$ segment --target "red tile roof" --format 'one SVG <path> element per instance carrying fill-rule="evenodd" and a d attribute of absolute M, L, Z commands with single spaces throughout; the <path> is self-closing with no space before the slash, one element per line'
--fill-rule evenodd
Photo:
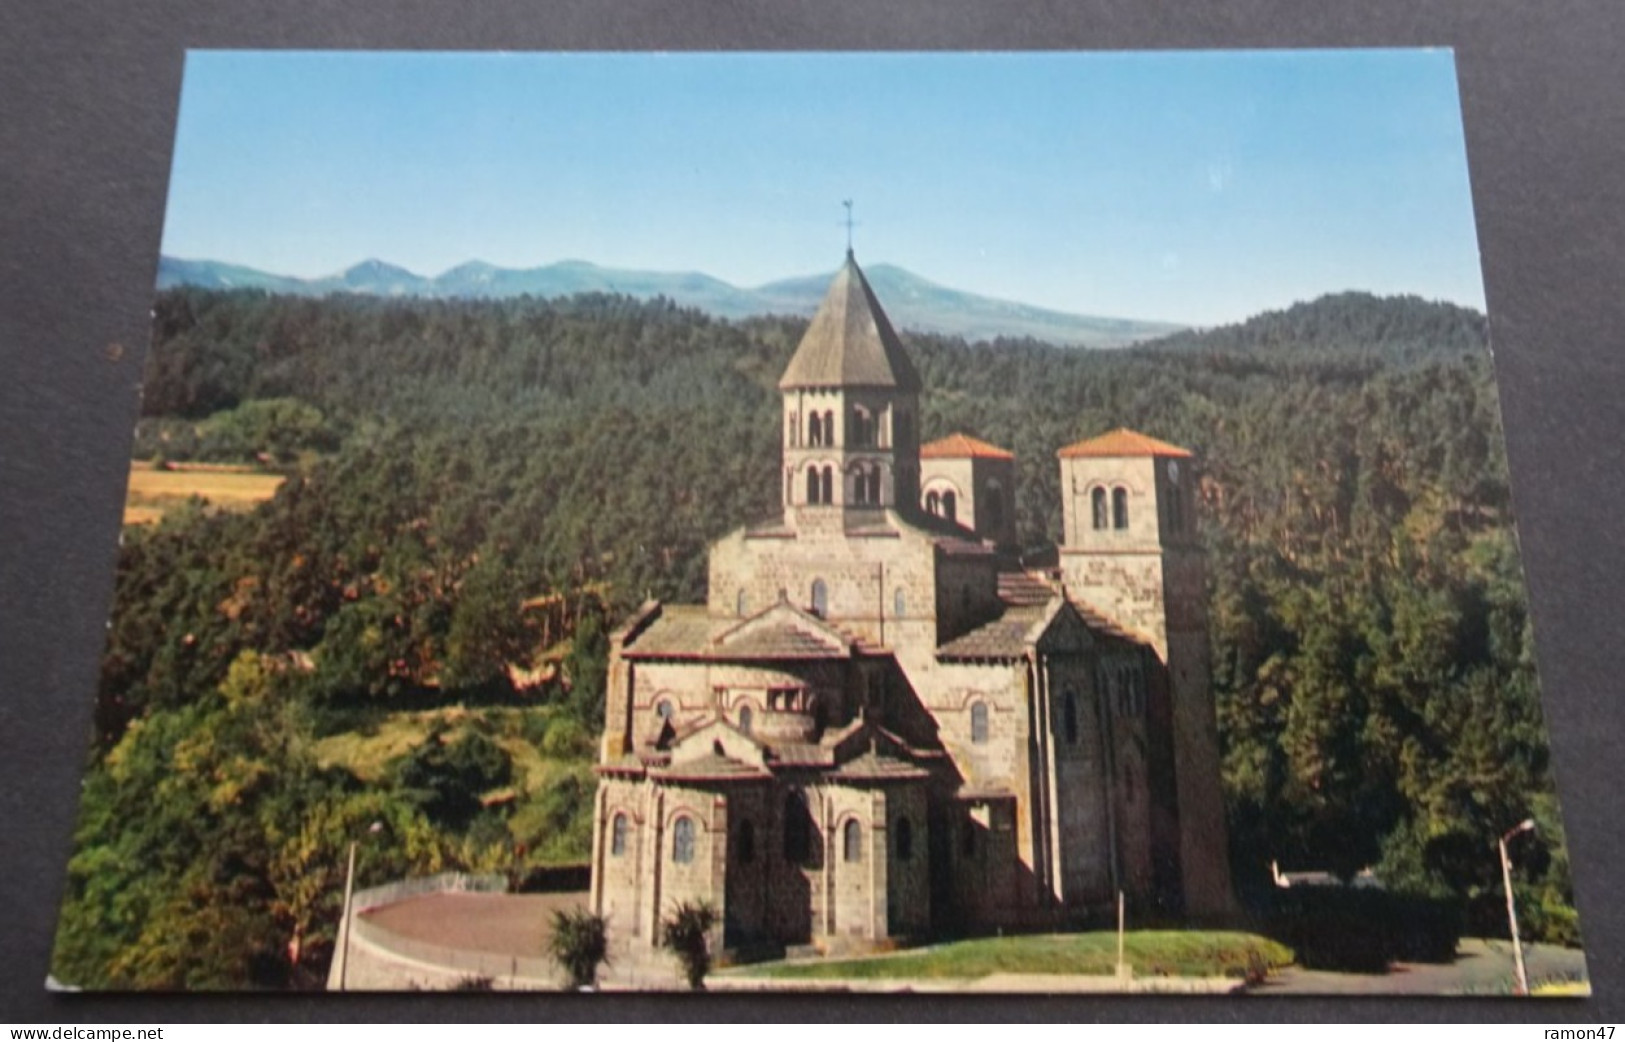
<path fill-rule="evenodd" d="M 921 446 L 919 453 L 921 459 L 940 458 L 977 458 L 1013 460 L 1015 455 L 1007 450 L 962 433 L 957 432 Z"/>
<path fill-rule="evenodd" d="M 1149 456 L 1186 458 L 1194 455 L 1188 450 L 1125 428 L 1119 428 L 1096 437 L 1084 440 L 1062 448 L 1056 455 L 1061 458 L 1098 457 L 1132 457 Z"/>

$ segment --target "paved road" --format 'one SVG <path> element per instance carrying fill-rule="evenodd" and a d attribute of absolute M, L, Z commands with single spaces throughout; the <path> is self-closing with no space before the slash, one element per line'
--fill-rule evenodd
<path fill-rule="evenodd" d="M 1264 996 L 1284 994 L 1472 994 L 1483 995 L 1510 994 L 1514 972 L 1510 941 L 1463 939 L 1456 961 L 1450 964 L 1397 963 L 1387 974 L 1334 973 L 1292 967 L 1280 973 L 1248 994 Z M 1532 986 L 1544 981 L 1582 979 L 1587 972 L 1582 951 L 1533 944 L 1525 948 L 1527 972 Z"/>

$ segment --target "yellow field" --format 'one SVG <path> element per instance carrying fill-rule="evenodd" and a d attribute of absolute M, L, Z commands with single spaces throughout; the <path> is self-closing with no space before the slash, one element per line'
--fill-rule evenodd
<path fill-rule="evenodd" d="M 179 464 L 168 470 L 155 469 L 152 464 L 144 461 L 133 461 L 123 521 L 126 525 L 155 523 L 167 512 L 185 503 L 193 496 L 200 497 L 216 508 L 231 511 L 246 510 L 272 497 L 285 478 L 280 475 L 260 472 L 251 467 L 205 464 Z"/>

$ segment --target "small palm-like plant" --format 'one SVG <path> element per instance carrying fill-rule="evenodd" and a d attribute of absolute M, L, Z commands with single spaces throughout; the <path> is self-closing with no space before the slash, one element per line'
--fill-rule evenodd
<path fill-rule="evenodd" d="M 598 967 L 607 962 L 607 919 L 580 907 L 568 910 L 558 910 L 553 913 L 551 935 L 548 942 L 549 955 L 567 974 L 570 990 L 579 990 L 596 986 Z"/>
<path fill-rule="evenodd" d="M 671 950 L 682 965 L 687 982 L 692 990 L 704 990 L 704 979 L 711 966 L 711 954 L 709 946 L 709 933 L 716 921 L 716 910 L 706 902 L 684 902 L 678 904 L 670 915 L 662 922 L 661 946 Z"/>

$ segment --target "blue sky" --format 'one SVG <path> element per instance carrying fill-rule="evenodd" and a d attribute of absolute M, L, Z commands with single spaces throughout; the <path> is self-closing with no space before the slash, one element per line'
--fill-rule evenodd
<path fill-rule="evenodd" d="M 615 267 L 705 272 L 743 286 L 835 269 L 845 247 L 842 199 L 854 199 L 859 262 L 890 262 L 951 287 L 1073 312 L 1215 324 L 1341 289 L 1417 294 L 1482 308 L 1483 298 L 1453 60 L 1448 50 L 928 54 L 498 54 L 198 51 L 187 58 L 163 246 L 166 255 L 236 262 L 283 274 L 319 277 L 373 256 L 430 276 L 472 258 L 522 268 L 575 258 Z"/>

